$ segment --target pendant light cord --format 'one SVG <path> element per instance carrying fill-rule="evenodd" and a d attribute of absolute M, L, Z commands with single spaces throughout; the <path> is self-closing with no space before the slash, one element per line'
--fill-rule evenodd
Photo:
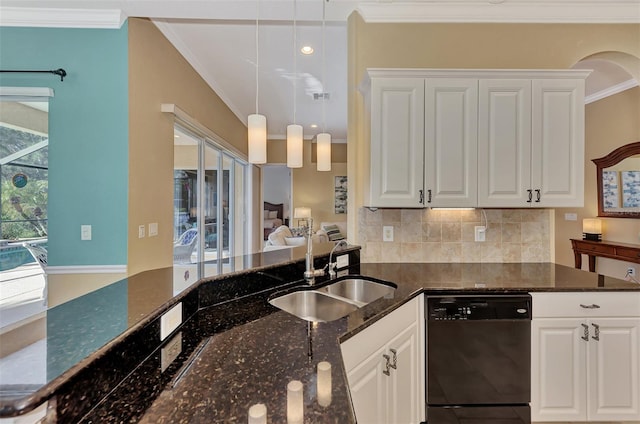
<path fill-rule="evenodd" d="M 257 6 L 256 9 L 256 29 L 255 34 L 256 56 L 256 103 L 255 107 L 256 111 L 256 114 L 259 114 L 259 55 L 259 16 L 260 10 L 259 6 L 260 2 L 259 0 L 255 2 Z"/>
<path fill-rule="evenodd" d="M 323 86 L 322 95 L 322 112 L 323 128 L 323 132 L 326 133 L 326 123 L 325 100 L 327 91 L 326 86 L 326 74 L 325 51 L 325 31 L 326 9 L 326 2 L 327 1 L 323 0 L 322 21 L 322 82 Z"/>
<path fill-rule="evenodd" d="M 296 23 L 297 13 L 297 4 L 296 0 L 292 3 L 294 4 L 293 30 L 294 34 L 293 35 L 293 55 L 294 53 L 293 60 L 294 69 L 293 76 L 293 86 L 294 92 L 293 107 L 294 111 L 293 116 L 293 123 L 296 124 L 296 108 L 297 76 L 297 27 Z"/>

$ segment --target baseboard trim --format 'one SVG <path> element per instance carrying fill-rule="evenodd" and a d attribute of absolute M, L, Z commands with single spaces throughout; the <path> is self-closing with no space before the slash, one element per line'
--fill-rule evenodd
<path fill-rule="evenodd" d="M 112 274 L 127 273 L 127 265 L 78 265 L 76 266 L 47 266 L 46 270 L 46 274 Z"/>

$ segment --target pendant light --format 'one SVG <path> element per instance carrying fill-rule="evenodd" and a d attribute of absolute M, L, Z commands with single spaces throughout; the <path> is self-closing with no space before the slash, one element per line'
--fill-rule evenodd
<path fill-rule="evenodd" d="M 331 135 L 326 132 L 326 113 L 325 109 L 326 87 L 325 43 L 325 15 L 326 11 L 325 0 L 322 0 L 323 2 L 322 31 L 322 84 L 323 88 L 322 99 L 322 110 L 323 132 L 317 135 L 317 171 L 331 171 Z"/>
<path fill-rule="evenodd" d="M 302 167 L 303 157 L 303 130 L 302 126 L 295 123 L 296 121 L 297 69 L 297 44 L 296 21 L 297 9 L 296 0 L 294 0 L 293 33 L 293 94 L 293 124 L 287 125 L 287 167 L 292 168 L 298 168 Z"/>
<path fill-rule="evenodd" d="M 251 164 L 263 164 L 267 162 L 267 142 L 266 119 L 264 115 L 259 114 L 259 32 L 259 0 L 257 2 L 255 39 L 256 51 L 256 106 L 255 104 L 256 113 L 248 116 L 248 159 Z"/>

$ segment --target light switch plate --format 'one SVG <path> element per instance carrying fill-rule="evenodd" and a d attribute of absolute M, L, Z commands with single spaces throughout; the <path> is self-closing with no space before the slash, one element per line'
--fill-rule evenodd
<path fill-rule="evenodd" d="M 565 216 L 565 221 L 577 221 L 577 213 L 565 213 L 564 218 Z"/>
<path fill-rule="evenodd" d="M 148 231 L 149 237 L 157 236 L 158 234 L 158 223 L 149 223 L 148 228 L 149 226 Z"/>
<path fill-rule="evenodd" d="M 81 240 L 91 240 L 92 238 L 92 226 L 90 225 L 81 225 Z"/>
<path fill-rule="evenodd" d="M 144 238 L 145 236 L 145 226 L 143 225 L 139 225 L 139 235 L 138 233 L 139 238 Z"/>
<path fill-rule="evenodd" d="M 164 314 L 161 318 L 160 336 L 160 340 L 163 340 L 182 323 L 182 302 L 180 302 Z"/>
<path fill-rule="evenodd" d="M 182 350 L 182 338 L 181 333 L 177 333 L 161 350 L 161 372 L 164 372 L 168 367 L 178 356 Z"/>

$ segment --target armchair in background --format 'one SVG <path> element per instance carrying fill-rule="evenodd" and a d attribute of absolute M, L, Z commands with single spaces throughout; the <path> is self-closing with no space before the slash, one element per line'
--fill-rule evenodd
<path fill-rule="evenodd" d="M 197 243 L 198 235 L 197 229 L 193 228 L 184 232 L 174 244 L 173 247 L 173 253 L 174 263 L 191 263 L 191 256 L 195 248 Z"/>

